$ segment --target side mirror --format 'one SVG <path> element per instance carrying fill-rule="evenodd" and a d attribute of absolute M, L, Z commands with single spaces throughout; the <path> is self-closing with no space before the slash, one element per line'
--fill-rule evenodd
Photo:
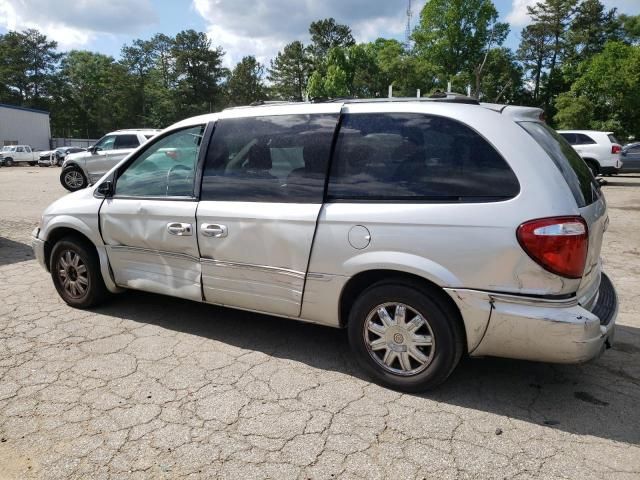
<path fill-rule="evenodd" d="M 95 192 L 99 196 L 101 196 L 105 198 L 110 198 L 113 196 L 114 192 L 114 186 L 112 181 L 107 180 L 107 181 L 102 182 L 97 188 Z"/>

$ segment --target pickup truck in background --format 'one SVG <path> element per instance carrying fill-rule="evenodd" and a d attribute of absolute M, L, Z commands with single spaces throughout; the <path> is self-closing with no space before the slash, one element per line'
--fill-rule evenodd
<path fill-rule="evenodd" d="M 9 167 L 14 165 L 17 163 L 27 163 L 32 166 L 37 165 L 39 159 L 40 153 L 27 145 L 14 145 L 12 146 L 4 146 L 0 152 L 0 164 Z"/>

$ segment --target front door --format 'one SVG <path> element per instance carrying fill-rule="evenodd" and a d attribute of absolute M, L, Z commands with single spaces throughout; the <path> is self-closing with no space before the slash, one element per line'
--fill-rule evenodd
<path fill-rule="evenodd" d="M 89 176 L 89 182 L 93 183 L 100 179 L 107 170 L 107 165 L 109 165 L 109 160 L 108 153 L 113 150 L 116 138 L 116 135 L 106 135 L 99 140 L 93 147 L 90 154 L 86 158 L 85 168 Z"/>
<path fill-rule="evenodd" d="M 198 238 L 201 255 L 204 297 L 207 302 L 286 316 L 299 316 L 309 258 L 318 217 L 322 205 L 325 180 L 332 140 L 339 116 L 340 105 L 316 105 L 316 113 L 303 115 L 297 114 L 235 118 L 224 118 L 218 121 L 207 155 L 197 216 Z"/>
<path fill-rule="evenodd" d="M 100 210 L 100 220 L 101 230 L 116 283 L 120 286 L 201 301 L 201 273 L 195 227 L 197 200 L 194 193 L 194 181 L 200 147 L 206 125 L 199 125 L 172 132 L 156 140 L 118 171 L 113 198 L 104 200 Z"/>
<path fill-rule="evenodd" d="M 100 178 L 141 144 L 136 133 L 132 133 L 130 134 L 118 134 L 113 145 L 113 149 L 107 151 L 105 159 L 96 170 L 92 173 L 96 177 L 96 180 Z"/>

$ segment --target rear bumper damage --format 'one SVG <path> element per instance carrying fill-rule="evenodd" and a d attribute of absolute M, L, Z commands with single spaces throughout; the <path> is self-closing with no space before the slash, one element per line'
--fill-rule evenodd
<path fill-rule="evenodd" d="M 596 301 L 590 309 L 581 306 L 575 298 L 564 300 L 552 300 L 465 290 L 449 291 L 461 310 L 467 331 L 472 327 L 478 330 L 478 316 L 477 305 L 489 304 L 489 318 L 482 335 L 475 334 L 476 341 L 468 345 L 470 356 L 492 356 L 555 363 L 580 363 L 588 361 L 598 356 L 612 344 L 618 307 L 618 301 L 614 286 L 606 275 L 602 274 Z"/>

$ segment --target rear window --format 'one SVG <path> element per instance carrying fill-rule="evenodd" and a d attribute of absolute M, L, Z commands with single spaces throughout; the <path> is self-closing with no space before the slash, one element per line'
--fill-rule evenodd
<path fill-rule="evenodd" d="M 455 202 L 481 202 L 498 201 L 515 197 L 519 192 L 519 183 L 513 171 L 492 145 L 471 128 L 451 119 L 421 114 L 393 113 L 372 113 L 368 114 L 348 114 L 343 117 L 329 179 L 328 196 L 329 200 L 353 200 L 376 201 L 393 200 Z"/>
<path fill-rule="evenodd" d="M 620 144 L 621 145 L 617 138 L 612 134 L 608 134 L 608 137 L 611 142 L 612 143 L 616 144 Z"/>
<path fill-rule="evenodd" d="M 562 174 L 571 190 L 579 207 L 583 207 L 592 203 L 598 198 L 598 186 L 590 170 L 584 161 L 564 138 L 554 130 L 545 124 L 538 122 L 520 122 L 520 124 L 548 154 Z"/>
<path fill-rule="evenodd" d="M 139 145 L 139 141 L 137 135 L 119 135 L 116 137 L 114 149 L 122 149 L 137 148 Z"/>

